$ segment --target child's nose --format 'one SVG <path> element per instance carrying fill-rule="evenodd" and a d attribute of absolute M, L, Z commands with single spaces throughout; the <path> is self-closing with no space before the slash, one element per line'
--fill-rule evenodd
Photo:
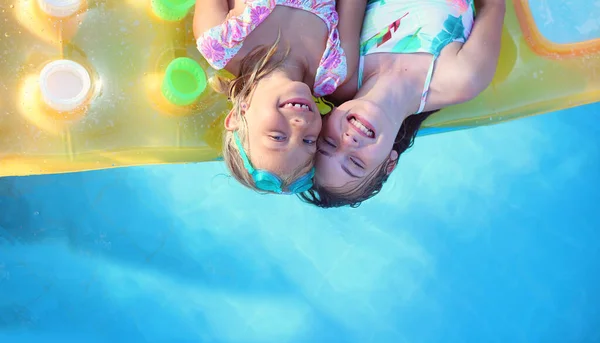
<path fill-rule="evenodd" d="M 303 128 L 307 126 L 308 124 L 307 119 L 299 116 L 298 117 L 292 118 L 291 122 L 293 126 L 300 128 Z"/>
<path fill-rule="evenodd" d="M 357 136 L 351 133 L 347 132 L 345 132 L 342 136 L 342 140 L 344 144 L 350 147 L 355 147 L 355 148 L 359 146 L 359 140 Z"/>

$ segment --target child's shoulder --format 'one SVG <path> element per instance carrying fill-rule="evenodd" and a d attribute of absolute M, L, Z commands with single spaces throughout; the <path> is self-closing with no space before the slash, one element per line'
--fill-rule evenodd
<path fill-rule="evenodd" d="M 332 100 L 332 101 L 336 103 L 341 103 L 353 99 L 358 90 L 358 73 L 354 70 L 348 70 L 347 78 L 328 98 Z"/>

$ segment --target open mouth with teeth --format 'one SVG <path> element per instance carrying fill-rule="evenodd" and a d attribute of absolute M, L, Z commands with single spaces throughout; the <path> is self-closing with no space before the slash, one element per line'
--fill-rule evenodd
<path fill-rule="evenodd" d="M 303 99 L 292 99 L 280 105 L 280 108 L 284 108 L 291 109 L 299 111 L 303 111 L 312 112 L 312 110 L 309 102 Z"/>
<path fill-rule="evenodd" d="M 368 138 L 374 138 L 375 136 L 375 132 L 372 128 L 370 124 L 353 115 L 352 115 L 348 117 L 349 124 L 350 123 L 359 133 Z"/>

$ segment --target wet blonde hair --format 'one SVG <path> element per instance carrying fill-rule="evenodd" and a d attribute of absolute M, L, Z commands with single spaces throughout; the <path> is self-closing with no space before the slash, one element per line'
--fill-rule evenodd
<path fill-rule="evenodd" d="M 237 131 L 239 138 L 243 145 L 247 137 L 247 123 L 242 113 L 242 103 L 249 101 L 258 82 L 280 67 L 284 62 L 289 52 L 289 47 L 283 53 L 277 54 L 280 40 L 279 34 L 273 46 L 258 46 L 240 61 L 239 75 L 232 79 L 216 76 L 212 86 L 216 91 L 227 95 L 233 106 L 231 111 L 237 120 L 241 124 Z M 223 136 L 223 159 L 229 171 L 236 180 L 245 186 L 259 192 L 266 192 L 257 188 L 252 177 L 246 169 L 234 138 L 233 131 L 226 130 Z M 289 175 L 281 180 L 283 190 L 305 173 L 306 169 L 312 165 L 314 160 L 310 159 Z M 250 160 L 250 151 L 245 152 Z"/>

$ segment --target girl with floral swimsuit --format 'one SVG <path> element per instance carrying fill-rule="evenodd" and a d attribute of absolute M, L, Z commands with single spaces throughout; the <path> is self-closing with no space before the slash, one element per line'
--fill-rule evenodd
<path fill-rule="evenodd" d="M 366 0 L 278 0 L 197 0 L 194 18 L 194 31 L 199 51 L 214 69 L 225 69 L 234 75 L 234 79 L 217 78 L 213 85 L 217 90 L 227 94 L 233 108 L 226 117 L 223 147 L 224 161 L 235 178 L 250 189 L 272 193 L 298 193 L 312 187 L 313 162 L 316 151 L 316 141 L 322 125 L 320 114 L 313 98 L 332 94 L 354 76 L 358 63 L 360 23 L 364 15 Z"/>

